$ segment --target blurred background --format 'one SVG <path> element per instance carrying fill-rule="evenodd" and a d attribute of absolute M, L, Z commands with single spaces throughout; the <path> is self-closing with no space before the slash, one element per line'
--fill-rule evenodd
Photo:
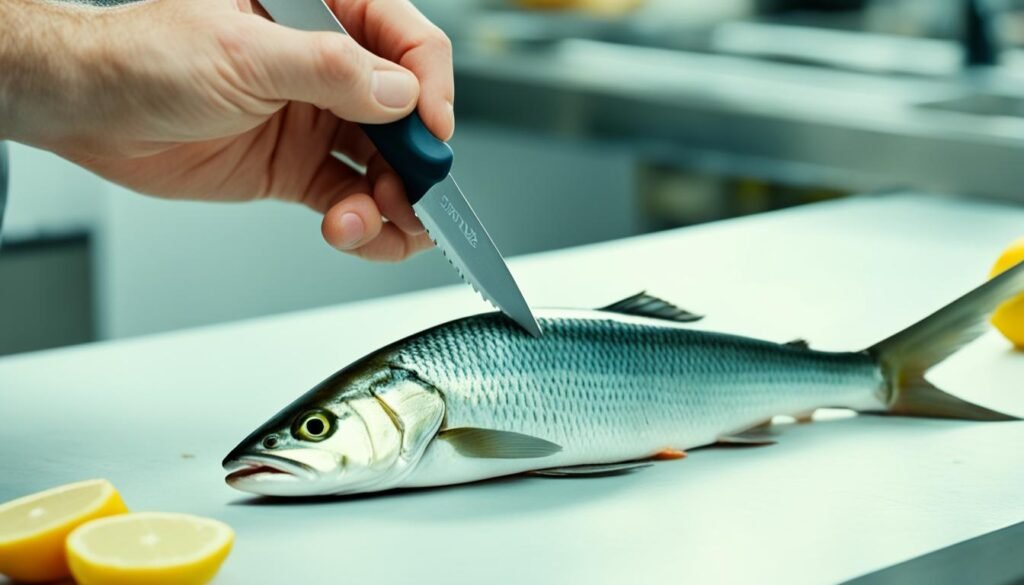
<path fill-rule="evenodd" d="M 906 189 L 1024 203 L 1024 0 L 478 0 L 419 0 L 415 3 L 451 36 L 456 50 L 457 101 L 456 174 L 500 248 L 509 256 L 544 251 L 869 192 Z M 133 195 L 47 153 L 12 144 L 12 180 L 4 248 L 0 258 L 0 354 L 160 332 L 356 300 L 452 283 L 456 277 L 436 251 L 401 265 L 374 265 L 333 252 L 319 237 L 319 218 L 305 209 L 272 202 L 238 205 L 166 202 Z"/>

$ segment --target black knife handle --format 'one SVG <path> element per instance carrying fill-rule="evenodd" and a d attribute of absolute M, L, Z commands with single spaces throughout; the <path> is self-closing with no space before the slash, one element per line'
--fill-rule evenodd
<path fill-rule="evenodd" d="M 403 181 L 409 203 L 414 206 L 425 194 L 428 190 L 448 176 L 453 165 L 454 155 L 450 145 L 431 134 L 416 111 L 407 117 L 392 123 L 380 125 L 364 124 L 360 126 L 384 158 Z"/>

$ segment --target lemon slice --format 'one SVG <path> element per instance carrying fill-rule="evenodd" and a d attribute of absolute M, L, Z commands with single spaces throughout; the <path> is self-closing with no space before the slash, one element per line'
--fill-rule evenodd
<path fill-rule="evenodd" d="M 228 526 L 218 521 L 181 514 L 139 513 L 102 519 L 82 526 L 73 531 L 67 540 L 67 553 L 72 574 L 80 585 L 202 585 L 212 580 L 230 551 L 234 540 L 234 533 Z"/>
<path fill-rule="evenodd" d="M 72 530 L 89 520 L 127 512 L 125 505 L 112 485 L 106 480 L 92 480 L 59 487 L 22 498 L 0 505 L 0 572 L 17 581 L 28 582 L 44 582 L 62 579 L 70 575 L 65 555 L 65 539 Z"/>
<path fill-rule="evenodd" d="M 1005 302 L 997 308 L 992 317 L 992 323 L 998 329 L 1019 349 L 1024 350 L 1024 294 Z M 1024 237 L 1012 243 L 1003 253 L 992 269 L 991 276 L 995 276 L 1024 261 Z"/>

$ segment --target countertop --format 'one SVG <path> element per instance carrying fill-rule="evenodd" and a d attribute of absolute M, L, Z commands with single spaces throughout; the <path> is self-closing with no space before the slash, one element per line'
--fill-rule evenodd
<path fill-rule="evenodd" d="M 753 449 L 707 450 L 630 475 L 586 480 L 513 478 L 456 487 L 293 504 L 254 499 L 225 486 L 219 460 L 253 427 L 336 369 L 383 344 L 443 320 L 486 309 L 469 288 L 461 286 L 214 327 L 0 359 L 0 501 L 67 482 L 93 477 L 111 478 L 132 509 L 188 512 L 219 518 L 237 530 L 237 545 L 216 583 L 566 583 L 837 582 L 1024 520 L 1024 423 L 982 423 L 864 416 L 783 427 L 778 446 Z M 702 326 L 784 341 L 802 336 L 820 349 L 860 349 L 912 322 L 982 282 L 1000 249 L 1024 231 L 1024 208 L 932 196 L 902 194 L 865 197 L 516 259 L 511 263 L 528 298 L 537 306 L 597 306 L 645 289 L 709 317 Z M 932 373 L 941 386 L 977 401 L 1024 415 L 1024 355 L 1015 354 L 1001 337 L 990 333 Z"/>
<path fill-rule="evenodd" d="M 620 145 L 644 160 L 702 167 L 725 157 L 734 171 L 741 169 L 769 178 L 814 182 L 865 191 L 907 186 L 931 191 L 978 194 L 1020 202 L 1019 173 L 1024 157 L 1024 121 L 1020 114 L 1024 85 L 1020 76 L 1002 69 L 974 71 L 955 76 L 921 77 L 854 72 L 807 65 L 580 39 L 571 39 L 539 45 L 480 46 L 464 43 L 454 59 L 459 90 L 458 111 L 460 120 L 481 122 L 562 139 L 595 141 Z M 948 108 L 953 101 L 973 96 L 985 100 L 1007 101 L 1017 107 L 993 116 Z M 781 31 L 777 44 L 789 45 L 789 37 Z M 843 49 L 830 46 L 822 52 L 842 54 Z"/>

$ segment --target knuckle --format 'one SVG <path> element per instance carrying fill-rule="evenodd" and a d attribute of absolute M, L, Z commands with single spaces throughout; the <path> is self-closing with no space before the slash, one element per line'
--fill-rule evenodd
<path fill-rule="evenodd" d="M 446 55 L 451 55 L 453 51 L 452 40 L 439 28 L 435 27 L 425 42 L 431 47 L 431 48 Z"/>
<path fill-rule="evenodd" d="M 259 68 L 254 58 L 254 53 L 250 44 L 248 35 L 237 27 L 219 26 L 214 29 L 214 37 L 224 56 L 231 71 L 243 81 L 250 82 L 258 78 L 260 73 Z"/>
<path fill-rule="evenodd" d="M 350 81 L 357 77 L 363 55 L 348 37 L 332 34 L 317 35 L 313 43 L 315 69 L 322 78 L 329 82 Z"/>
<path fill-rule="evenodd" d="M 217 92 L 227 103 L 244 112 L 259 113 L 270 111 L 279 107 L 276 101 L 270 98 L 274 93 L 274 82 L 271 68 L 262 57 L 262 53 L 252 40 L 254 29 L 243 26 L 231 26 L 219 25 L 214 28 L 213 36 L 220 52 L 215 59 L 203 64 L 200 73 L 210 84 L 210 88 Z"/>

